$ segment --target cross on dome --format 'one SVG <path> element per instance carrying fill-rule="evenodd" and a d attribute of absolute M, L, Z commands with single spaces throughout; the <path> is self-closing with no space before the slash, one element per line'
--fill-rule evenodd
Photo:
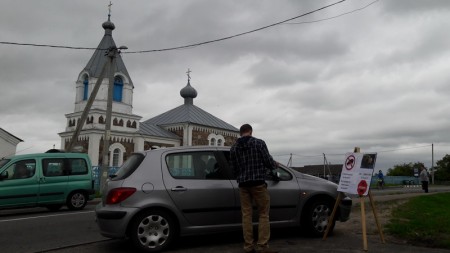
<path fill-rule="evenodd" d="M 191 71 L 192 72 L 188 67 L 188 71 L 186 73 L 188 77 L 188 81 L 190 81 L 191 77 L 190 76 Z"/>

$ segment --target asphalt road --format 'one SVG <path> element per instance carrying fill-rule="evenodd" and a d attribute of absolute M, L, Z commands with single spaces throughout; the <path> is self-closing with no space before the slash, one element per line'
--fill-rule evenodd
<path fill-rule="evenodd" d="M 50 212 L 43 208 L 0 210 L 0 252 L 5 253 L 13 252 L 18 253 L 40 252 L 67 253 L 79 252 L 88 253 L 113 253 L 136 252 L 127 240 L 111 240 L 103 237 L 99 234 L 94 215 L 94 202 L 82 211 L 74 212 L 64 209 L 58 212 Z M 348 222 L 344 223 L 337 222 L 334 234 L 324 241 L 320 238 L 310 238 L 300 235 L 297 229 L 281 229 L 272 231 L 271 247 L 284 253 L 297 252 L 362 252 L 362 235 L 356 231 L 348 232 Z M 240 253 L 242 242 L 241 232 L 223 234 L 181 238 L 178 244 L 166 253 L 190 253 L 207 252 Z M 400 253 L 425 251 L 429 253 L 450 253 L 450 250 L 434 249 L 411 246 L 401 242 L 387 240 L 387 244 L 382 244 L 377 233 L 369 235 L 369 252 L 393 252 Z M 376 202 L 391 200 L 402 199 L 423 194 L 420 188 L 397 188 L 381 190 L 371 190 Z M 436 187 L 430 189 L 431 194 L 437 192 L 450 191 L 450 187 Z M 354 199 L 355 204 L 360 202 Z"/>

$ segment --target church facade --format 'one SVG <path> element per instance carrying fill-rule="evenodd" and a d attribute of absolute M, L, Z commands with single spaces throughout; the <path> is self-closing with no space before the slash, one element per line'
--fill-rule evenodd
<path fill-rule="evenodd" d="M 180 90 L 180 94 L 184 101 L 182 105 L 142 122 L 142 117 L 132 113 L 134 84 L 120 55 L 118 55 L 115 62 L 114 71 L 114 82 L 110 144 L 108 148 L 109 166 L 120 166 L 132 152 L 164 147 L 205 145 L 220 146 L 231 146 L 239 135 L 239 130 L 235 127 L 194 105 L 194 100 L 197 96 L 197 91 L 191 86 L 189 74 L 186 86 Z M 89 154 L 93 165 L 102 165 L 101 156 L 104 149 L 103 145 L 109 80 L 106 76 L 102 82 L 100 88 L 89 113 L 86 121 L 74 145 L 77 150 Z M 75 83 L 75 104 L 74 111 L 65 115 L 67 123 L 64 132 L 59 133 L 61 140 L 61 149 L 66 150 L 78 124 L 89 97 L 99 77 L 104 64 L 108 59 L 104 50 L 96 50 L 86 65 L 80 73 Z M 111 34 L 115 27 L 108 16 L 108 20 L 101 25 L 105 31 L 104 35 L 97 48 L 105 49 L 116 45 Z"/>

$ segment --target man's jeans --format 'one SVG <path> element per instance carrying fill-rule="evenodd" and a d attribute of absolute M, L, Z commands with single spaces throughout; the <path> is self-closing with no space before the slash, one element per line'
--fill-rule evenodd
<path fill-rule="evenodd" d="M 252 219 L 253 213 L 253 207 L 252 203 L 255 203 L 257 207 L 259 215 L 258 236 L 258 240 L 256 244 L 256 250 L 259 251 L 264 250 L 268 248 L 268 243 L 270 236 L 269 211 L 270 209 L 270 197 L 267 188 L 267 184 L 262 185 L 253 187 L 240 187 L 240 197 L 241 203 L 242 221 L 244 241 L 244 249 L 247 253 L 255 249 L 254 242 Z"/>

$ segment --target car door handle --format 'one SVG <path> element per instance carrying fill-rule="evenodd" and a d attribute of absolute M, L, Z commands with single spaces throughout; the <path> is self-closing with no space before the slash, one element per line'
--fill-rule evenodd
<path fill-rule="evenodd" d="M 186 188 L 182 186 L 178 186 L 176 187 L 171 189 L 171 191 L 187 191 L 187 188 Z"/>
<path fill-rule="evenodd" d="M 40 183 L 45 183 L 45 177 L 41 177 L 39 180 Z"/>

